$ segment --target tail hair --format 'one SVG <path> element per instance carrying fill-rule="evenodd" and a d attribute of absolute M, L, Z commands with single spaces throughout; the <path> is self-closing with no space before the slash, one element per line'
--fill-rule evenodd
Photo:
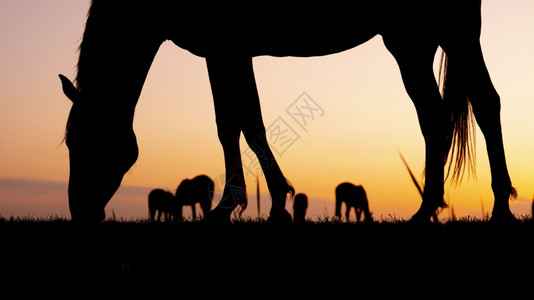
<path fill-rule="evenodd" d="M 450 124 L 448 140 L 450 141 L 450 148 L 445 153 L 444 159 L 448 164 L 446 179 L 450 177 L 452 182 L 457 184 L 461 182 L 467 168 L 468 174 L 476 178 L 476 149 L 475 145 L 476 139 L 475 123 L 471 103 L 463 88 L 461 82 L 458 82 L 458 78 L 454 78 L 460 70 L 453 69 L 453 72 L 448 72 L 449 66 L 449 60 L 446 53 L 442 51 L 440 60 L 439 75 L 438 80 L 441 94 L 444 101 L 450 108 L 451 112 L 450 117 Z"/>

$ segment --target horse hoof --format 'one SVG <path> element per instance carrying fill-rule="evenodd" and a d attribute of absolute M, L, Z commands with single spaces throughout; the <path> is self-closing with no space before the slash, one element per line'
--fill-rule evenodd
<path fill-rule="evenodd" d="M 519 220 L 510 212 L 507 212 L 503 213 L 493 213 L 491 218 L 490 219 L 490 223 L 492 223 L 498 225 L 505 225 L 505 226 L 509 225 L 513 225 L 519 223 Z"/>
<path fill-rule="evenodd" d="M 413 215 L 409 221 L 409 223 L 416 224 L 430 224 L 431 222 L 431 215 L 426 214 L 420 211 Z"/>
<path fill-rule="evenodd" d="M 74 223 L 81 224 L 87 224 L 85 225 L 94 224 L 98 224 L 104 221 L 105 217 L 106 217 L 104 209 L 100 209 L 102 210 L 92 210 L 87 212 L 77 211 L 78 210 L 71 211 L 71 218 Z"/>
<path fill-rule="evenodd" d="M 284 210 L 276 212 L 271 211 L 268 220 L 270 223 L 279 224 L 291 224 L 292 222 L 292 217 L 290 213 L 286 210 L 284 208 Z"/>
<path fill-rule="evenodd" d="M 214 224 L 218 225 L 219 224 L 224 225 L 228 225 L 232 224 L 231 219 L 231 211 L 229 212 L 228 213 L 220 209 L 216 208 L 215 209 L 209 212 L 205 218 L 204 221 L 209 224 Z"/>

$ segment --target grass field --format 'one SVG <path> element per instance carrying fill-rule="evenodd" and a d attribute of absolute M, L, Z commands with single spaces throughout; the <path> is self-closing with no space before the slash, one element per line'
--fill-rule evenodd
<path fill-rule="evenodd" d="M 167 274 L 181 278 L 179 282 L 186 287 L 206 281 L 212 284 L 226 282 L 232 286 L 259 284 L 266 288 L 271 281 L 288 284 L 298 279 L 317 288 L 324 288 L 326 284 L 316 283 L 330 280 L 351 282 L 357 286 L 365 281 L 406 282 L 416 285 L 421 281 L 429 281 L 436 285 L 472 282 L 474 277 L 480 283 L 500 277 L 517 279 L 518 272 L 532 276 L 534 222 L 527 217 L 514 226 L 500 227 L 485 221 L 467 219 L 436 224 L 418 225 L 401 220 L 381 221 L 370 223 L 345 223 L 328 220 L 289 225 L 277 225 L 256 219 L 237 221 L 229 226 L 213 226 L 203 222 L 157 223 L 144 220 L 130 221 L 106 221 L 101 224 L 88 227 L 77 225 L 67 220 L 50 218 L 50 220 L 18 219 L 3 219 L 0 223 L 2 242 L 3 272 L 18 277 L 44 279 L 75 278 L 89 274 L 99 274 L 99 278 L 127 279 L 160 276 Z"/>

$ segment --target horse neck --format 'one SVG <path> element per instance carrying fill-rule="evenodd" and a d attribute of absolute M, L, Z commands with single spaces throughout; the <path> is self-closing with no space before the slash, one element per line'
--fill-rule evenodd
<path fill-rule="evenodd" d="M 90 53 L 85 59 L 89 60 L 86 66 L 79 68 L 79 83 L 78 87 L 83 98 L 91 106 L 104 109 L 115 114 L 125 113 L 128 115 L 133 115 L 134 111 L 142 90 L 147 74 L 149 67 L 152 62 L 153 56 L 147 61 L 142 59 L 134 60 L 127 57 L 117 57 L 114 59 L 99 59 L 96 54 L 94 60 Z"/>
<path fill-rule="evenodd" d="M 163 40 L 157 33 L 156 28 L 139 21 L 146 13 L 136 6 L 131 5 L 126 14 L 124 7 L 111 1 L 93 1 L 87 21 L 81 44 L 78 65 L 78 72 L 76 80 L 79 90 L 87 105 L 93 107 L 94 111 L 105 116 L 110 115 L 132 122 L 135 108 L 150 67 L 157 51 Z"/>

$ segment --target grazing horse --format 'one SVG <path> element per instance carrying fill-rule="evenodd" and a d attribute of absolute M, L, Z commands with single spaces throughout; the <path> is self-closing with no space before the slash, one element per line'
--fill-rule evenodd
<path fill-rule="evenodd" d="M 343 203 L 345 203 L 346 209 L 345 215 L 346 217 L 346 221 L 349 221 L 350 211 L 354 208 L 355 213 L 357 222 L 360 222 L 362 213 L 364 213 L 365 222 L 369 222 L 373 220 L 372 215 L 369 209 L 368 201 L 365 190 L 361 185 L 355 185 L 351 183 L 346 182 L 338 185 L 335 190 L 335 215 L 337 218 L 341 218 L 341 208 Z"/>
<path fill-rule="evenodd" d="M 177 188 L 175 196 L 176 200 L 177 210 L 175 217 L 178 221 L 183 219 L 183 206 L 187 205 L 192 207 L 192 219 L 196 220 L 196 204 L 199 203 L 204 217 L 208 215 L 208 213 L 211 209 L 214 192 L 214 183 L 208 176 L 200 175 L 192 179 L 184 179 Z"/>
<path fill-rule="evenodd" d="M 443 206 L 444 183 L 452 171 L 452 179 L 460 181 L 466 167 L 473 167 L 469 133 L 472 129 L 471 111 L 484 135 L 490 164 L 494 197 L 492 220 L 499 222 L 511 222 L 516 220 L 509 208 L 509 199 L 516 196 L 507 168 L 500 119 L 500 98 L 492 83 L 484 60 L 480 43 L 481 21 L 481 0 L 409 1 L 384 0 L 343 3 L 308 3 L 300 5 L 283 2 L 230 3 L 225 1 L 206 4 L 201 1 L 141 0 L 92 0 L 79 52 L 75 84 L 60 74 L 64 93 L 73 103 L 68 119 L 65 140 L 69 149 L 70 171 L 68 194 L 72 219 L 84 222 L 99 222 L 105 218 L 104 208 L 119 187 L 123 177 L 138 158 L 138 147 L 132 124 L 136 105 L 151 64 L 162 42 L 168 40 L 195 55 L 205 58 L 214 102 L 218 135 L 224 155 L 226 182 L 221 202 L 207 217 L 212 221 L 229 222 L 232 211 L 238 207 L 246 208 L 247 196 L 239 144 L 241 132 L 259 159 L 272 199 L 269 220 L 290 223 L 291 216 L 285 209 L 286 199 L 296 192 L 286 179 L 267 142 L 253 68 L 253 57 L 264 55 L 308 57 L 333 54 L 353 48 L 379 35 L 399 66 L 404 85 L 415 106 L 425 144 L 425 181 L 422 205 L 412 217 L 414 221 L 429 222 L 434 211 Z M 433 60 L 439 46 L 444 52 L 442 90 L 433 72 Z M 447 161 L 449 166 L 446 177 L 445 172 Z"/>
<path fill-rule="evenodd" d="M 175 199 L 174 195 L 170 192 L 162 189 L 154 189 L 149 193 L 148 198 L 149 217 L 151 221 L 160 221 L 163 214 L 165 221 L 170 221 L 176 210 Z"/>
<path fill-rule="evenodd" d="M 293 222 L 296 223 L 304 223 L 305 221 L 306 213 L 308 206 L 308 198 L 306 194 L 300 193 L 295 196 L 293 206 Z"/>

